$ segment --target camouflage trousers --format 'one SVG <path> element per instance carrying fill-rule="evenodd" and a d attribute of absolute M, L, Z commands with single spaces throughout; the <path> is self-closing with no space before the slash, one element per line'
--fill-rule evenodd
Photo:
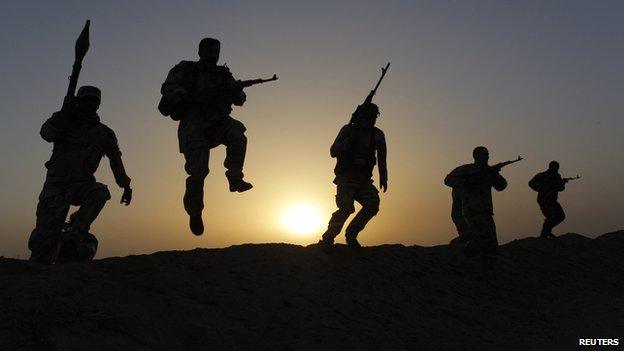
<path fill-rule="evenodd" d="M 323 235 L 323 240 L 333 242 L 334 238 L 340 233 L 348 217 L 355 212 L 354 202 L 357 201 L 362 207 L 346 228 L 346 237 L 355 239 L 360 231 L 362 231 L 368 222 L 378 213 L 380 201 L 378 191 L 372 183 L 358 185 L 344 184 L 338 184 L 337 188 L 336 203 L 338 210 L 333 213 L 329 221 L 328 227 L 326 231 Z"/>
<path fill-rule="evenodd" d="M 476 215 L 465 216 L 472 238 L 466 248 L 470 253 L 470 251 L 482 254 L 482 269 L 494 269 L 497 260 L 498 248 L 498 243 L 496 233 L 496 227 L 492 215 L 486 214 L 478 214 Z"/>
<path fill-rule="evenodd" d="M 564 211 L 561 206 L 557 201 L 549 202 L 539 203 L 541 211 L 545 217 L 541 233 L 542 235 L 551 234 L 554 227 L 561 223 L 565 220 L 565 215 Z"/>
<path fill-rule="evenodd" d="M 186 182 L 186 189 L 183 201 L 186 212 L 190 215 L 196 215 L 202 213 L 204 206 L 204 183 L 205 179 L 209 173 L 209 163 L 210 149 L 222 145 L 226 145 L 226 155 L 224 163 L 228 180 L 238 180 L 243 178 L 243 169 L 246 152 L 247 139 L 244 133 L 246 129 L 242 123 L 230 117 L 229 117 L 221 123 L 205 130 L 201 138 L 208 142 L 202 143 L 197 143 L 184 151 L 185 161 L 185 170 L 188 175 Z"/>
<path fill-rule="evenodd" d="M 88 232 L 91 225 L 97 217 L 107 201 L 110 197 L 110 193 L 106 185 L 95 182 L 88 182 L 73 184 L 54 184 L 46 182 L 40 194 L 36 215 L 36 227 L 31 233 L 28 244 L 31 254 L 30 260 L 38 262 L 53 263 L 57 261 L 64 261 L 75 260 L 76 254 L 70 247 L 78 248 L 85 240 L 91 244 L 95 241 L 95 249 L 97 249 L 97 240 Z M 72 215 L 72 225 L 74 236 L 69 241 L 62 237 L 62 230 L 71 205 L 80 206 L 78 211 Z"/>

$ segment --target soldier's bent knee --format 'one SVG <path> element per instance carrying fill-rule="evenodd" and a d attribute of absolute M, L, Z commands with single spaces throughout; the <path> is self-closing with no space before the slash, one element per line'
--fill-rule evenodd
<path fill-rule="evenodd" d="M 232 120 L 230 125 L 228 128 L 227 134 L 229 135 L 229 139 L 231 140 L 235 140 L 240 143 L 247 143 L 247 138 L 245 135 L 246 128 L 243 123 L 237 120 L 233 119 Z"/>
<path fill-rule="evenodd" d="M 363 209 L 368 215 L 373 216 L 377 215 L 379 211 L 379 204 L 371 204 L 373 205 L 364 206 Z"/>
<path fill-rule="evenodd" d="M 94 200 L 98 202 L 100 202 L 104 203 L 110 199 L 111 199 L 111 195 L 109 189 L 104 185 L 100 186 L 99 186 L 91 191 L 88 196 Z"/>
<path fill-rule="evenodd" d="M 349 205 L 344 205 L 344 203 L 341 207 L 339 203 L 338 211 L 336 211 L 347 216 L 354 213 L 355 212 L 355 208 L 353 204 Z"/>

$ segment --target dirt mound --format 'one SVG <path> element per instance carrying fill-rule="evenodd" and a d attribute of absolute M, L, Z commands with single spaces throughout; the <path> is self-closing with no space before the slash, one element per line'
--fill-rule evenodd
<path fill-rule="evenodd" d="M 454 350 L 578 349 L 578 338 L 618 338 L 624 343 L 624 230 L 592 239 L 571 233 L 556 240 L 521 239 L 502 246 L 496 280 L 490 281 L 478 280 L 478 261 L 466 258 L 449 246 L 430 247 L 387 245 L 366 248 L 357 256 L 342 245 L 330 256 L 315 248 L 283 244 L 245 245 L 219 249 L 202 249 L 105 259 L 87 263 L 45 266 L 17 260 L 0 259 L 0 350 L 193 350 L 224 349 L 256 350 L 385 349 Z"/>

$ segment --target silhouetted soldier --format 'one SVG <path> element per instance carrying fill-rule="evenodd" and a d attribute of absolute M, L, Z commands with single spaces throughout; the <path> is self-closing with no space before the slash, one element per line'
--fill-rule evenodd
<path fill-rule="evenodd" d="M 325 252 L 329 252 L 333 245 L 335 237 L 340 233 L 344 224 L 350 215 L 355 212 L 354 202 L 356 201 L 362 205 L 362 209 L 358 212 L 346 229 L 346 243 L 356 252 L 361 251 L 361 246 L 357 240 L 357 236 L 371 219 L 378 213 L 380 200 L 377 188 L 373 185 L 372 172 L 377 162 L 380 179 L 380 187 L 386 192 L 388 179 L 386 161 L 387 150 L 384 133 L 374 125 L 379 115 L 379 108 L 372 100 L 388 70 L 390 63 L 385 66 L 381 68 L 382 73 L 374 88 L 370 91 L 363 103 L 356 108 L 351 117 L 349 124 L 343 126 L 330 149 L 330 156 L 338 160 L 334 169 L 335 177 L 334 182 L 337 186 L 336 202 L 338 209 L 332 214 L 326 231 L 319 242 Z"/>
<path fill-rule="evenodd" d="M 51 263 L 57 262 L 91 260 L 97 251 L 97 239 L 88 232 L 92 223 L 111 196 L 105 184 L 96 182 L 94 175 L 103 156 L 107 156 L 117 184 L 125 189 L 120 202 L 129 206 L 132 196 L 130 178 L 126 175 L 116 137 L 113 131 L 102 123 L 97 113 L 101 100 L 101 93 L 98 88 L 91 86 L 83 86 L 75 93 L 83 59 L 89 48 L 89 34 L 90 22 L 88 19 L 75 44 L 75 58 L 66 94 L 61 110 L 53 114 L 43 125 L 40 132 L 43 139 L 54 144 L 51 159 L 46 163 L 47 173 L 43 189 L 40 194 L 36 215 L 36 227 L 31 233 L 28 244 L 31 251 L 31 261 Z M 80 206 L 79 210 L 71 215 L 69 222 L 64 223 L 71 205 Z"/>
<path fill-rule="evenodd" d="M 536 175 L 530 180 L 529 185 L 534 191 L 538 192 L 537 201 L 542 212 L 545 217 L 540 236 L 542 238 L 554 238 L 555 236 L 552 232 L 553 228 L 564 221 L 566 215 L 558 201 L 558 193 L 565 190 L 565 185 L 568 181 L 576 178 L 562 178 L 559 172 L 560 164 L 556 161 L 551 161 L 547 170 Z"/>
<path fill-rule="evenodd" d="M 482 253 L 482 268 L 489 276 L 493 277 L 498 247 L 495 224 L 493 218 L 493 208 L 491 188 L 501 191 L 506 188 L 507 182 L 499 173 L 502 166 L 488 166 L 489 152 L 485 147 L 481 146 L 473 150 L 474 163 L 460 166 L 447 175 L 444 183 L 460 193 L 462 214 L 467 224 L 470 234 L 468 243 L 465 249 L 466 254 L 473 254 Z"/>
<path fill-rule="evenodd" d="M 111 196 L 107 186 L 95 181 L 94 175 L 103 156 L 108 156 L 117 185 L 125 189 L 120 202 L 128 205 L 131 201 L 130 179 L 125 172 L 115 134 L 112 130 L 101 122 L 97 112 L 101 98 L 100 90 L 92 86 L 83 86 L 78 91 L 75 99 L 70 96 L 65 101 L 61 110 L 53 114 L 43 125 L 40 132 L 43 139 L 54 144 L 52 156 L 46 164 L 47 176 L 38 202 L 36 228 L 32 231 L 29 241 L 29 247 L 32 252 L 30 259 L 34 261 L 52 263 L 56 261 L 87 260 L 94 258 L 97 248 L 97 240 L 89 231 L 90 226 Z M 70 205 L 81 206 L 73 216 L 66 230 L 62 231 Z"/>
<path fill-rule="evenodd" d="M 209 159 L 210 149 L 222 145 L 226 145 L 226 157 L 224 162 L 230 192 L 243 192 L 251 189 L 253 185 L 243 180 L 243 167 L 246 153 L 247 139 L 244 133 L 246 129 L 243 123 L 231 117 L 232 105 L 242 106 L 246 100 L 242 85 L 238 85 L 227 67 L 217 65 L 220 52 L 220 42 L 212 38 L 204 38 L 199 45 L 199 61 L 182 61 L 171 69 L 160 90 L 163 96 L 158 109 L 165 115 L 169 115 L 175 120 L 179 120 L 178 135 L 180 152 L 186 156 L 185 169 L 188 175 L 186 182 L 186 191 L 184 197 L 184 207 L 190 218 L 190 229 L 196 235 L 202 235 L 204 228 L 202 218 L 204 181 L 209 172 Z M 269 80 L 258 80 L 255 84 Z M 271 80 L 276 80 L 275 75 Z"/>
<path fill-rule="evenodd" d="M 353 115 L 351 123 L 343 127 L 340 131 L 330 150 L 330 156 L 337 159 L 334 182 L 337 186 L 336 202 L 338 210 L 333 213 L 328 225 L 327 231 L 323 235 L 320 242 L 324 249 L 328 250 L 332 247 L 335 237 L 340 233 L 345 222 L 350 215 L 355 212 L 354 201 L 358 202 L 363 206 L 346 228 L 346 242 L 354 251 L 358 251 L 362 248 L 357 240 L 357 235 L 378 212 L 380 200 L 377 189 L 373 184 L 372 173 L 376 162 L 378 166 L 380 179 L 380 185 L 385 193 L 387 189 L 386 144 L 383 132 L 374 126 L 379 113 L 378 106 L 370 102 L 358 106 Z"/>

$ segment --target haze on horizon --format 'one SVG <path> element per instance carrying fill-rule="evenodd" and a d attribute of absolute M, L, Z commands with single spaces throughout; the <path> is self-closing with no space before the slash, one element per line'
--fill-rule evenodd
<path fill-rule="evenodd" d="M 560 161 L 563 176 L 582 175 L 582 180 L 570 184 L 560 198 L 568 217 L 556 233 L 574 232 L 592 236 L 624 228 L 623 142 L 624 40 L 624 3 L 615 1 L 505 2 L 318 1 L 314 2 L 271 1 L 183 2 L 158 1 L 88 3 L 84 2 L 6 1 L 0 7 L 1 76 L 0 143 L 3 171 L 0 177 L 0 256 L 28 257 L 27 238 L 34 226 L 37 198 L 42 186 L 51 147 L 38 136 L 40 126 L 61 104 L 73 60 L 73 44 L 86 18 L 91 19 L 91 48 L 85 59 L 79 84 L 94 84 L 103 90 L 102 121 L 116 131 L 128 173 L 133 178 L 134 198 L 131 207 L 119 206 L 120 189 L 115 186 L 107 161 L 101 162 L 97 180 L 109 185 L 113 196 L 91 229 L 101 242 L 98 257 L 200 247 L 220 247 L 249 242 L 286 242 L 305 245 L 317 241 L 334 207 L 333 161 L 328 152 L 335 135 L 374 84 L 383 63 L 393 62 L 375 100 L 383 113 L 377 123 L 388 139 L 389 191 L 381 196 L 381 211 L 359 237 L 363 245 L 394 243 L 426 245 L 445 244 L 456 234 L 450 218 L 450 189 L 443 185 L 443 178 L 454 166 L 471 161 L 471 150 L 479 144 L 489 147 L 492 164 L 522 155 L 526 160 L 502 170 L 510 185 L 506 191 L 494 195 L 499 242 L 537 234 L 543 220 L 527 181 L 554 159 Z M 177 152 L 176 123 L 158 114 L 159 88 L 169 69 L 182 59 L 196 60 L 198 40 L 209 35 L 222 40 L 221 63 L 226 62 L 238 80 L 279 75 L 279 81 L 247 89 L 248 102 L 232 114 L 246 125 L 249 142 L 245 173 L 256 187 L 245 194 L 229 194 L 223 168 L 224 148 L 213 149 L 206 186 L 205 234 L 198 238 L 190 233 L 181 200 L 184 188 L 183 156 Z M 298 206 L 314 207 L 320 214 L 321 227 L 310 235 L 284 229 L 282 213 Z"/>

